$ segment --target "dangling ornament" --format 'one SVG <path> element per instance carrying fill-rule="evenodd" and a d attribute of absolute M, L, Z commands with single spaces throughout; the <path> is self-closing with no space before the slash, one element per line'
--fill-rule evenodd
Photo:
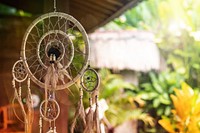
<path fill-rule="evenodd" d="M 41 116 L 44 120 L 49 122 L 49 129 L 47 133 L 57 133 L 56 130 L 55 122 L 58 117 L 60 113 L 60 108 L 56 100 L 55 101 L 55 96 L 54 92 L 50 92 L 48 96 L 48 99 L 43 101 L 42 102 L 40 105 L 40 114 Z M 52 125 L 53 122 L 53 127 Z"/>
<path fill-rule="evenodd" d="M 85 129 L 84 133 L 100 133 L 98 113 L 98 95 L 99 77 L 96 71 L 88 66 L 88 61 L 90 53 L 89 41 L 86 32 L 80 23 L 73 17 L 64 13 L 56 11 L 56 0 L 54 0 L 54 12 L 43 14 L 32 22 L 25 33 L 21 49 L 21 60 L 15 63 L 13 70 L 13 87 L 15 90 L 15 97 L 13 101 L 17 101 L 20 105 L 24 116 L 24 120 L 21 119 L 25 124 L 26 133 L 30 133 L 33 119 L 33 112 L 31 94 L 30 79 L 37 85 L 45 90 L 44 99 L 40 105 L 40 116 L 39 125 L 40 133 L 42 133 L 43 120 L 49 122 L 49 129 L 46 133 L 57 133 L 55 123 L 60 113 L 60 107 L 56 99 L 55 94 L 57 90 L 62 90 L 67 89 L 81 79 L 80 95 L 79 101 L 75 115 L 75 116 L 72 122 L 71 132 L 73 133 L 78 117 L 80 117 L 83 123 Z M 28 76 L 27 85 L 27 92 L 26 101 L 27 111 L 24 107 L 21 96 L 21 83 L 25 81 Z M 83 103 L 83 89 L 90 94 L 89 101 L 90 105 L 88 113 L 86 115 Z M 16 80 L 19 84 L 16 88 Z M 92 125 L 90 129 L 89 125 Z"/>
<path fill-rule="evenodd" d="M 83 74 L 81 78 L 81 83 L 82 87 L 86 90 L 84 91 L 88 92 L 90 95 L 89 101 L 90 105 L 89 110 L 86 116 L 87 124 L 86 129 L 85 127 L 84 133 L 100 133 L 99 115 L 98 104 L 98 89 L 100 81 L 99 77 L 97 72 L 89 66 L 88 67 Z"/>
<path fill-rule="evenodd" d="M 28 76 L 24 67 L 23 62 L 22 60 L 18 60 L 13 66 L 12 71 L 13 80 L 12 83 L 14 90 L 14 97 L 12 101 L 13 107 L 14 112 L 16 116 L 19 120 L 25 124 L 25 129 L 26 133 L 31 133 L 33 118 L 33 102 L 31 97 L 30 82 L 30 78 L 26 79 Z M 22 97 L 22 88 L 21 84 L 27 79 L 27 88 L 25 103 L 23 100 Z M 21 118 L 20 117 L 15 110 L 15 104 L 19 104 L 20 107 L 22 111 L 23 117 L 23 119 Z M 16 86 L 16 81 L 19 84 L 17 85 Z M 18 85 L 18 89 L 17 87 Z"/>
<path fill-rule="evenodd" d="M 76 112 L 75 111 L 75 115 L 72 121 L 71 130 L 70 128 L 71 133 L 74 133 L 74 131 L 78 117 L 80 117 L 83 123 L 83 127 L 87 126 L 86 125 L 86 123 L 85 116 L 86 116 L 84 108 L 83 101 L 82 102 L 83 98 L 83 91 L 81 87 L 79 91 L 80 91 L 80 93 L 79 97 L 80 97 Z"/>
<path fill-rule="evenodd" d="M 89 66 L 88 67 L 87 69 L 86 69 L 81 77 L 81 83 L 82 89 L 81 87 L 80 90 L 80 97 L 79 101 L 74 118 L 72 121 L 71 129 L 71 133 L 74 133 L 75 128 L 78 117 L 80 117 L 83 122 L 84 126 L 84 133 L 100 133 L 99 122 L 96 121 L 99 120 L 98 109 L 98 88 L 100 80 L 97 72 Z M 87 114 L 85 114 L 85 109 L 84 109 L 82 100 L 83 98 L 83 91 L 82 88 L 83 88 L 86 92 L 90 94 L 89 101 L 89 108 L 87 112 Z M 93 97 L 94 93 L 95 95 L 94 104 L 93 101 Z"/>

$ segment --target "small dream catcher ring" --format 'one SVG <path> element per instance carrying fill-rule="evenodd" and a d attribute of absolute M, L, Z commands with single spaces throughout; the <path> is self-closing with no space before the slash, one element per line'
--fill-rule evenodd
<path fill-rule="evenodd" d="M 12 75 L 15 81 L 16 80 L 17 82 L 21 82 L 25 81 L 28 75 L 26 72 L 26 69 L 25 68 L 22 60 L 18 60 L 18 62 L 17 60 L 13 66 L 12 71 Z"/>
<path fill-rule="evenodd" d="M 89 67 L 89 68 L 86 69 L 83 74 L 81 78 L 81 84 L 84 89 L 88 92 L 92 92 L 98 88 L 100 82 L 98 73 L 93 69 Z"/>
<path fill-rule="evenodd" d="M 60 108 L 56 100 L 52 99 L 47 99 L 49 100 L 43 100 L 41 104 L 40 105 L 40 113 L 44 120 L 51 122 L 56 120 L 58 117 L 60 113 Z"/>

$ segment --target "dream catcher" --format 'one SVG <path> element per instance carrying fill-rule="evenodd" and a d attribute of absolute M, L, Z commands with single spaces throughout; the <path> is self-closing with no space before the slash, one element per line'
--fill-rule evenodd
<path fill-rule="evenodd" d="M 46 133 L 57 133 L 56 129 L 55 122 L 58 117 L 60 113 L 60 109 L 59 105 L 56 100 L 55 92 L 58 90 L 62 90 L 68 88 L 73 84 L 80 80 L 80 97 L 75 116 L 72 123 L 71 132 L 74 132 L 75 127 L 78 116 L 82 119 L 85 129 L 84 133 L 99 133 L 100 131 L 98 121 L 98 93 L 99 77 L 96 71 L 89 66 L 88 65 L 89 55 L 90 51 L 88 39 L 87 35 L 83 27 L 76 19 L 69 15 L 61 12 L 56 12 L 56 4 L 54 0 L 54 11 L 43 15 L 34 20 L 27 30 L 25 34 L 23 39 L 23 43 L 21 49 L 21 60 L 16 63 L 13 68 L 13 86 L 15 89 L 15 99 L 20 103 L 21 99 L 20 90 L 21 90 L 20 85 L 18 91 L 16 88 L 15 81 L 18 81 L 19 83 L 23 82 L 28 78 L 28 93 L 27 91 L 28 100 L 27 104 L 28 110 L 28 114 L 24 111 L 23 111 L 25 116 L 31 114 L 32 112 L 31 102 L 30 79 L 36 84 L 45 90 L 44 99 L 40 105 L 40 115 L 41 117 L 39 123 L 40 127 L 40 132 L 42 132 L 42 120 L 49 122 L 49 129 Z M 82 101 L 83 95 L 83 89 L 91 95 L 89 99 L 90 105 L 89 110 L 86 114 Z M 27 125 L 31 125 L 32 119 L 24 121 Z M 22 110 L 24 110 L 22 105 Z M 19 63 L 19 67 L 17 67 Z"/>
<path fill-rule="evenodd" d="M 71 133 L 74 133 L 75 126 L 78 118 L 79 117 L 81 118 L 84 126 L 84 133 L 100 133 L 99 115 L 98 106 L 98 91 L 99 81 L 100 83 L 99 77 L 96 71 L 88 66 L 88 68 L 86 69 L 81 77 L 81 87 L 83 88 L 80 88 L 80 98 L 75 115 L 74 120 L 73 118 L 71 129 Z M 89 107 L 87 113 L 88 114 L 86 114 L 84 109 L 82 100 L 83 98 L 83 89 L 88 93 L 90 94 L 89 103 Z"/>
<path fill-rule="evenodd" d="M 26 133 L 30 133 L 31 131 L 31 127 L 33 120 L 33 112 L 31 95 L 30 84 L 30 78 L 27 78 L 28 76 L 24 67 L 23 62 L 22 60 L 18 60 L 13 66 L 12 72 L 13 78 L 12 84 L 14 89 L 14 97 L 12 102 L 13 106 L 13 109 L 16 116 L 19 120 L 25 124 L 25 129 Z M 14 109 L 16 108 L 14 107 L 16 104 L 20 106 L 21 110 L 22 111 L 18 111 Z M 22 87 L 22 83 L 26 81 L 27 79 L 27 85 L 24 89 L 24 87 Z M 25 91 L 27 92 L 24 92 Z"/>

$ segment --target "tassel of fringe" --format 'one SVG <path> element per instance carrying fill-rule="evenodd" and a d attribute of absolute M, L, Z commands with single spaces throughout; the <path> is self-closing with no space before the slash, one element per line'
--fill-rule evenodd
<path fill-rule="evenodd" d="M 99 114 L 99 110 L 98 99 L 98 95 L 96 95 L 95 98 L 96 108 L 94 114 L 94 129 L 96 132 L 94 133 L 101 133 L 100 126 Z"/>
<path fill-rule="evenodd" d="M 85 129 L 83 133 L 94 133 L 93 128 L 94 127 L 93 123 L 94 125 L 93 121 L 93 117 L 94 113 L 92 105 L 92 98 L 89 99 L 90 103 L 90 108 L 87 114 L 86 119 L 86 124 L 87 124 Z"/>
<path fill-rule="evenodd" d="M 82 99 L 83 97 L 83 92 L 81 88 L 80 90 L 80 98 L 77 108 L 75 115 L 72 121 L 71 130 L 70 128 L 71 132 L 72 133 L 74 133 L 74 131 L 77 121 L 77 120 L 79 116 L 82 120 L 85 128 L 86 124 L 85 115 L 85 112 Z"/>

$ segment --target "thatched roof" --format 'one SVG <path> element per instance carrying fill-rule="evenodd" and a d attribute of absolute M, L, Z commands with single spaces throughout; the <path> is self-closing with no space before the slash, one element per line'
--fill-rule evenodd
<path fill-rule="evenodd" d="M 160 55 L 159 50 L 154 42 L 154 38 L 153 34 L 149 32 L 139 31 L 103 31 L 99 31 L 92 34 L 90 34 L 91 52 L 91 64 L 93 67 L 100 68 L 108 68 L 116 70 L 123 70 L 128 69 L 126 70 L 144 71 L 148 71 L 152 69 L 159 70 L 160 68 Z"/>

